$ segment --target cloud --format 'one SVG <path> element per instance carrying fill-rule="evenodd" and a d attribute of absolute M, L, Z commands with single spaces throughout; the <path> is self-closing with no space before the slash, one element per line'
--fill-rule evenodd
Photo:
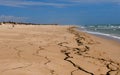
<path fill-rule="evenodd" d="M 64 0 L 68 2 L 81 3 L 120 3 L 120 0 Z"/>
<path fill-rule="evenodd" d="M 6 6 L 15 7 L 19 7 L 34 6 L 45 6 L 60 7 L 65 7 L 77 5 L 81 3 L 94 3 L 92 4 L 97 3 L 111 3 L 120 4 L 120 0 L 56 0 L 52 1 L 48 0 L 42 1 L 38 1 L 30 0 L 32 1 L 28 0 L 30 1 L 26 0 L 0 0 L 0 6 Z"/>
<path fill-rule="evenodd" d="M 5 6 L 18 7 L 32 6 L 48 6 L 59 7 L 63 7 L 68 6 L 68 4 L 64 4 L 56 3 L 44 2 L 36 1 L 32 1 L 18 0 L 0 0 L 0 5 Z"/>
<path fill-rule="evenodd" d="M 0 17 L 0 21 L 2 21 L 0 22 L 7 21 L 20 22 L 24 22 L 29 18 L 25 17 L 22 17 L 10 16 L 1 15 Z"/>
<path fill-rule="evenodd" d="M 68 0 L 72 2 L 76 2 L 87 3 L 119 3 L 120 1 L 120 0 Z"/>

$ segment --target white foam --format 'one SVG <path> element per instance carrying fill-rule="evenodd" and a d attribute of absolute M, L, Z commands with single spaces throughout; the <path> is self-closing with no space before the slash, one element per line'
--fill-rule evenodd
<path fill-rule="evenodd" d="M 120 41 L 120 37 L 109 34 L 102 33 L 98 32 L 86 31 L 85 32 L 92 34 L 101 35 L 111 37 L 117 39 L 119 39 Z"/>

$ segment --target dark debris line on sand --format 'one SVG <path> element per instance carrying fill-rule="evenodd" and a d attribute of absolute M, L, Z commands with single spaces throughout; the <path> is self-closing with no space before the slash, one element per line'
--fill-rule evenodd
<path fill-rule="evenodd" d="M 120 70 L 120 64 L 115 62 L 111 60 L 107 60 L 103 58 L 96 58 L 92 56 L 87 55 L 87 52 L 91 49 L 86 45 L 84 44 L 85 43 L 80 40 L 85 40 L 85 38 L 84 37 L 80 35 L 78 31 L 74 30 L 74 27 L 70 27 L 69 29 L 68 27 L 68 31 L 76 36 L 75 42 L 76 41 L 78 46 L 83 46 L 84 45 L 84 50 L 82 50 L 79 48 L 73 48 L 66 46 L 64 46 L 64 44 L 68 44 L 68 42 L 62 42 L 58 44 L 59 46 L 67 48 L 65 50 L 61 50 L 61 52 L 65 54 L 67 56 L 63 59 L 66 61 L 70 63 L 75 67 L 78 69 L 72 71 L 71 74 L 72 75 L 74 75 L 74 72 L 77 71 L 81 70 L 82 71 L 86 73 L 91 75 L 95 75 L 95 74 L 84 69 L 71 60 L 68 58 L 72 58 L 74 57 L 69 55 L 74 51 L 76 53 L 73 53 L 81 56 L 85 58 L 89 58 L 93 59 L 97 61 L 102 61 L 102 63 L 100 63 L 105 65 L 108 70 L 109 68 L 109 71 L 105 72 L 107 73 L 103 75 L 111 75 L 111 72 L 114 72 L 112 71 L 116 72 L 115 75 L 120 75 L 118 73 Z M 112 66 L 116 68 L 114 68 L 110 67 Z"/>

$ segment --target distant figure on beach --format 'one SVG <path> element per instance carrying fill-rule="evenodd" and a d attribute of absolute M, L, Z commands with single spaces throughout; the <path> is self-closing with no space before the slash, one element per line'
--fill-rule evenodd
<path fill-rule="evenodd" d="M 14 25 L 11 26 L 14 28 Z"/>

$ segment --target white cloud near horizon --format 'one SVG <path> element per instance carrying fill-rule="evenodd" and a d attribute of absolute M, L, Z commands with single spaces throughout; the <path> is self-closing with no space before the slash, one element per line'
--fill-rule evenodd
<path fill-rule="evenodd" d="M 29 18 L 25 17 L 20 17 L 12 16 L 0 15 L 0 20 L 1 22 L 5 21 L 6 23 L 6 21 L 19 22 L 24 22 Z"/>
<path fill-rule="evenodd" d="M 32 6 L 47 6 L 60 7 L 64 7 L 69 5 L 66 4 L 55 3 L 45 2 L 35 1 L 31 1 L 19 0 L 0 0 L 0 5 L 5 6 L 18 7 Z"/>

